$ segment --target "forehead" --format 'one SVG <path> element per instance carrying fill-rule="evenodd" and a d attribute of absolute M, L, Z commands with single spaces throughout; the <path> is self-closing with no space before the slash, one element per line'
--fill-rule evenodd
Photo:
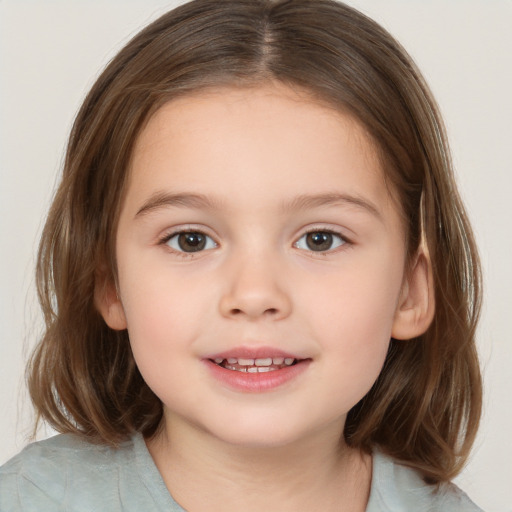
<path fill-rule="evenodd" d="M 379 201 L 387 201 L 388 195 L 382 168 L 373 143 L 360 123 L 348 114 L 316 100 L 303 90 L 273 84 L 247 88 L 224 87 L 200 92 L 169 101 L 151 117 L 136 142 L 131 164 L 128 199 L 141 201 L 149 195 L 172 188 L 210 194 L 227 201 L 241 195 L 251 198 L 261 192 L 259 201 L 286 200 L 304 193 L 306 189 L 311 193 L 325 193 L 334 188 L 341 188 L 340 193 L 363 194 Z"/>

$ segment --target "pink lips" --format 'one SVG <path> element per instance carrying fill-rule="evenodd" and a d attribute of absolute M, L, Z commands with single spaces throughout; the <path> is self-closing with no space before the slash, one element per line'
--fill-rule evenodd
<path fill-rule="evenodd" d="M 300 359 L 297 355 L 292 354 L 270 347 L 258 346 L 260 347 L 240 347 L 232 349 L 231 350 L 207 356 L 208 359 L 214 360 L 218 358 L 226 359 L 231 357 L 236 358 L 245 358 L 252 359 L 272 357 L 278 357 Z"/>
<path fill-rule="evenodd" d="M 231 389 L 244 392 L 259 393 L 273 390 L 296 378 L 308 368 L 311 358 L 307 359 L 269 347 L 241 347 L 209 356 L 203 360 L 214 378 Z M 245 365 L 249 359 L 256 361 L 249 371 L 237 371 L 244 368 L 237 363 L 227 364 L 233 359 L 242 360 Z M 262 371 L 261 364 L 271 359 L 273 360 L 272 367 Z M 219 364 L 220 359 L 224 362 Z"/>

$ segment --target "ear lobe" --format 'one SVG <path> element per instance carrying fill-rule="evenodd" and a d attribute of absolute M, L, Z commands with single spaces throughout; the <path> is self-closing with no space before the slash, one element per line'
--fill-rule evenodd
<path fill-rule="evenodd" d="M 109 327 L 115 330 L 123 330 L 127 328 L 127 323 L 125 313 L 115 285 L 110 279 L 107 283 L 106 277 L 102 276 L 97 276 L 95 290 L 95 305 L 106 323 Z"/>
<path fill-rule="evenodd" d="M 414 263 L 403 284 L 399 302 L 395 314 L 391 336 L 396 339 L 403 340 L 412 339 L 421 335 L 427 330 L 433 320 L 435 309 L 435 302 L 431 260 L 425 247 L 420 247 Z"/>

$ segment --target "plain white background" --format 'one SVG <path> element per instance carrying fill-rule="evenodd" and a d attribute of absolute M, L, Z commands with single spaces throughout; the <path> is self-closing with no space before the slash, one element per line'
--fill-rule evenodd
<path fill-rule="evenodd" d="M 471 461 L 457 481 L 486 512 L 512 512 L 512 337 L 509 326 L 512 310 L 512 217 L 509 199 L 512 186 L 512 0 L 348 0 L 351 4 L 377 20 L 399 39 L 418 63 L 431 86 L 443 112 L 450 137 L 459 184 L 477 235 L 485 273 L 485 304 L 479 335 L 479 345 L 485 381 L 485 405 L 482 426 Z M 33 284 L 34 255 L 43 221 L 61 165 L 65 142 L 76 110 L 100 70 L 123 44 L 141 27 L 177 3 L 163 0 L 58 1 L 0 0 L 0 454 L 0 464 L 22 448 L 30 431 L 32 416 L 23 381 L 24 361 L 40 330 L 40 321 Z"/>

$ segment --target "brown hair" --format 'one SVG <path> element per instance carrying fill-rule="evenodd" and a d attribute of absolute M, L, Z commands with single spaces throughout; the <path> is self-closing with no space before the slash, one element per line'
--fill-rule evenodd
<path fill-rule="evenodd" d="M 38 292 L 46 323 L 45 334 L 34 352 L 29 369 L 29 390 L 39 415 L 60 432 L 75 432 L 92 440 L 115 445 L 137 430 L 147 436 L 154 434 L 162 418 L 162 405 L 137 372 L 126 331 L 109 330 L 94 305 L 98 272 L 116 280 L 114 237 L 132 152 L 137 136 L 153 112 L 172 98 L 210 86 L 229 85 L 249 86 L 272 80 L 306 90 L 317 98 L 355 116 L 371 135 L 380 154 L 391 188 L 398 198 L 407 227 L 409 256 L 416 252 L 423 236 L 430 252 L 435 288 L 436 313 L 427 333 L 409 342 L 392 340 L 384 367 L 372 390 L 349 412 L 344 435 L 348 444 L 370 452 L 373 445 L 420 471 L 429 482 L 450 480 L 460 470 L 469 453 L 479 422 L 481 403 L 481 382 L 474 338 L 480 303 L 480 269 L 473 236 L 455 185 L 444 128 L 436 104 L 414 63 L 396 41 L 380 26 L 352 8 L 331 0 L 194 0 L 166 14 L 136 35 L 108 66 L 92 88 L 76 118 L 69 141 L 62 180 L 47 219 L 40 246 L 37 273 Z"/>

